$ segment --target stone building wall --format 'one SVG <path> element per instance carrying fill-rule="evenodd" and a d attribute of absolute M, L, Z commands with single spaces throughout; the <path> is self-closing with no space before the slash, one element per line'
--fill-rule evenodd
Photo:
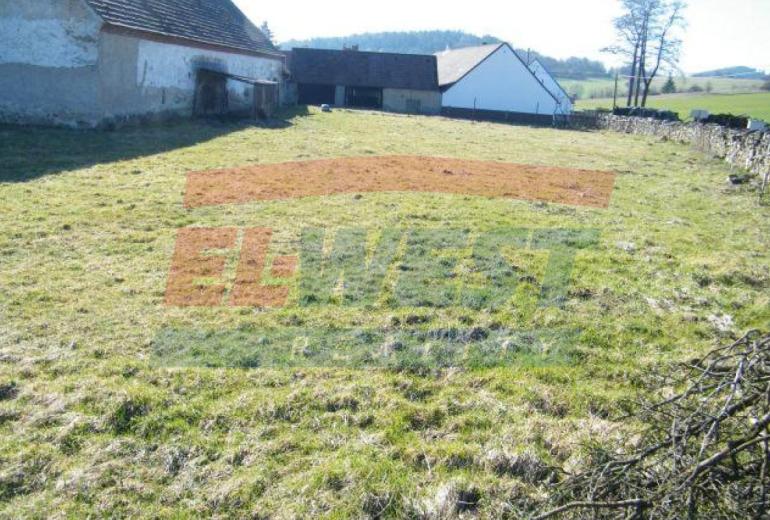
<path fill-rule="evenodd" d="M 283 60 L 169 42 L 141 34 L 124 34 L 111 31 L 83 0 L 0 0 L 0 123 L 58 125 L 76 127 L 109 126 L 144 120 L 192 116 L 196 90 L 196 72 L 202 68 L 243 77 L 274 81 L 282 80 Z M 229 81 L 227 87 L 229 100 L 236 111 L 251 105 L 251 88 L 239 82 Z"/>
<path fill-rule="evenodd" d="M 0 1 L 0 122 L 43 124 L 66 124 L 74 126 L 89 126 L 100 117 L 101 109 L 100 105 L 98 64 L 101 21 L 81 0 L 19 0 L 15 1 Z"/>
<path fill-rule="evenodd" d="M 282 76 L 283 63 L 279 60 L 147 40 L 140 37 L 103 32 L 99 66 L 103 107 L 103 120 L 119 122 L 137 117 L 150 118 L 156 117 L 192 116 L 196 87 L 196 71 L 201 68 L 244 77 L 279 82 Z M 236 112 L 252 105 L 251 88 L 239 81 L 227 81 L 229 107 Z"/>

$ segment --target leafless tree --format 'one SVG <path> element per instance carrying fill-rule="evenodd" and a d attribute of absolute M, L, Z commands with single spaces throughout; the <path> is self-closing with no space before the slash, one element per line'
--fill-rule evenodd
<path fill-rule="evenodd" d="M 626 57 L 631 61 L 627 106 L 645 106 L 652 82 L 664 65 L 676 69 L 682 41 L 676 37 L 677 29 L 684 27 L 683 11 L 686 5 L 680 0 L 621 0 L 624 13 L 615 19 L 614 23 L 618 38 L 615 45 L 603 49 L 604 52 Z"/>
<path fill-rule="evenodd" d="M 674 1 L 670 3 L 661 3 L 657 11 L 658 16 L 653 16 L 656 25 L 647 33 L 652 44 L 650 48 L 651 61 L 649 69 L 645 66 L 639 67 L 644 83 L 644 90 L 641 107 L 645 106 L 652 82 L 664 64 L 676 69 L 679 60 L 681 45 L 681 40 L 674 35 L 676 28 L 684 26 L 683 11 L 686 5 L 680 1 Z"/>

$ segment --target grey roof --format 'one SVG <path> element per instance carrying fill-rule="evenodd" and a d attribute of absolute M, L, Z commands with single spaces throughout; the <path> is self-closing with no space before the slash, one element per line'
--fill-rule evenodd
<path fill-rule="evenodd" d="M 454 84 L 462 78 L 493 53 L 505 44 L 503 43 L 493 44 L 449 50 L 443 52 L 437 53 L 439 85 L 445 87 Z"/>
<path fill-rule="evenodd" d="M 336 50 L 298 48 L 291 50 L 290 65 L 293 80 L 297 83 L 336 85 L 384 88 L 395 88 L 415 90 L 438 90 L 436 57 L 431 55 L 384 53 L 349 50 Z"/>
<path fill-rule="evenodd" d="M 273 54 L 277 51 L 270 42 L 230 0 L 85 0 L 107 24 L 115 26 L 221 46 L 242 51 Z"/>

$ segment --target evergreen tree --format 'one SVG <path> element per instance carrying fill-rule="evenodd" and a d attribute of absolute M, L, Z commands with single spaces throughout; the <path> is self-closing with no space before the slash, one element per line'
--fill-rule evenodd
<path fill-rule="evenodd" d="M 275 37 L 272 31 L 269 26 L 267 21 L 264 21 L 260 27 L 259 29 L 270 42 L 274 45 L 276 44 Z"/>
<path fill-rule="evenodd" d="M 662 94 L 671 94 L 677 92 L 677 88 L 672 75 L 670 73 L 666 82 L 663 86 L 661 90 Z"/>

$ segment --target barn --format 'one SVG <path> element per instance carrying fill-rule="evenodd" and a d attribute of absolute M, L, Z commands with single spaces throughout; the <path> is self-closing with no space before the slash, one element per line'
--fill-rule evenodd
<path fill-rule="evenodd" d="M 470 113 L 479 114 L 486 112 L 491 114 L 534 116 L 545 119 L 564 112 L 566 108 L 560 105 L 559 101 L 529 68 L 509 44 L 501 43 L 445 51 L 437 54 L 439 84 L 443 93 L 442 105 L 446 114 L 452 116 L 463 116 Z"/>
<path fill-rule="evenodd" d="M 0 121 L 6 122 L 91 127 L 197 114 L 269 115 L 278 103 L 279 85 L 285 71 L 285 58 L 230 0 L 16 0 L 12 2 L 0 2 Z"/>
<path fill-rule="evenodd" d="M 289 60 L 292 82 L 296 87 L 298 104 L 309 105 L 327 104 L 337 106 L 377 109 L 396 112 L 430 114 L 438 114 L 441 110 L 441 94 L 438 84 L 436 57 L 431 55 L 366 52 L 355 49 L 336 50 L 296 48 L 291 51 Z"/>
<path fill-rule="evenodd" d="M 573 111 L 574 105 L 573 100 L 556 79 L 544 65 L 538 59 L 534 59 L 529 65 L 530 70 L 557 99 L 560 105 L 561 113 L 568 114 Z"/>

